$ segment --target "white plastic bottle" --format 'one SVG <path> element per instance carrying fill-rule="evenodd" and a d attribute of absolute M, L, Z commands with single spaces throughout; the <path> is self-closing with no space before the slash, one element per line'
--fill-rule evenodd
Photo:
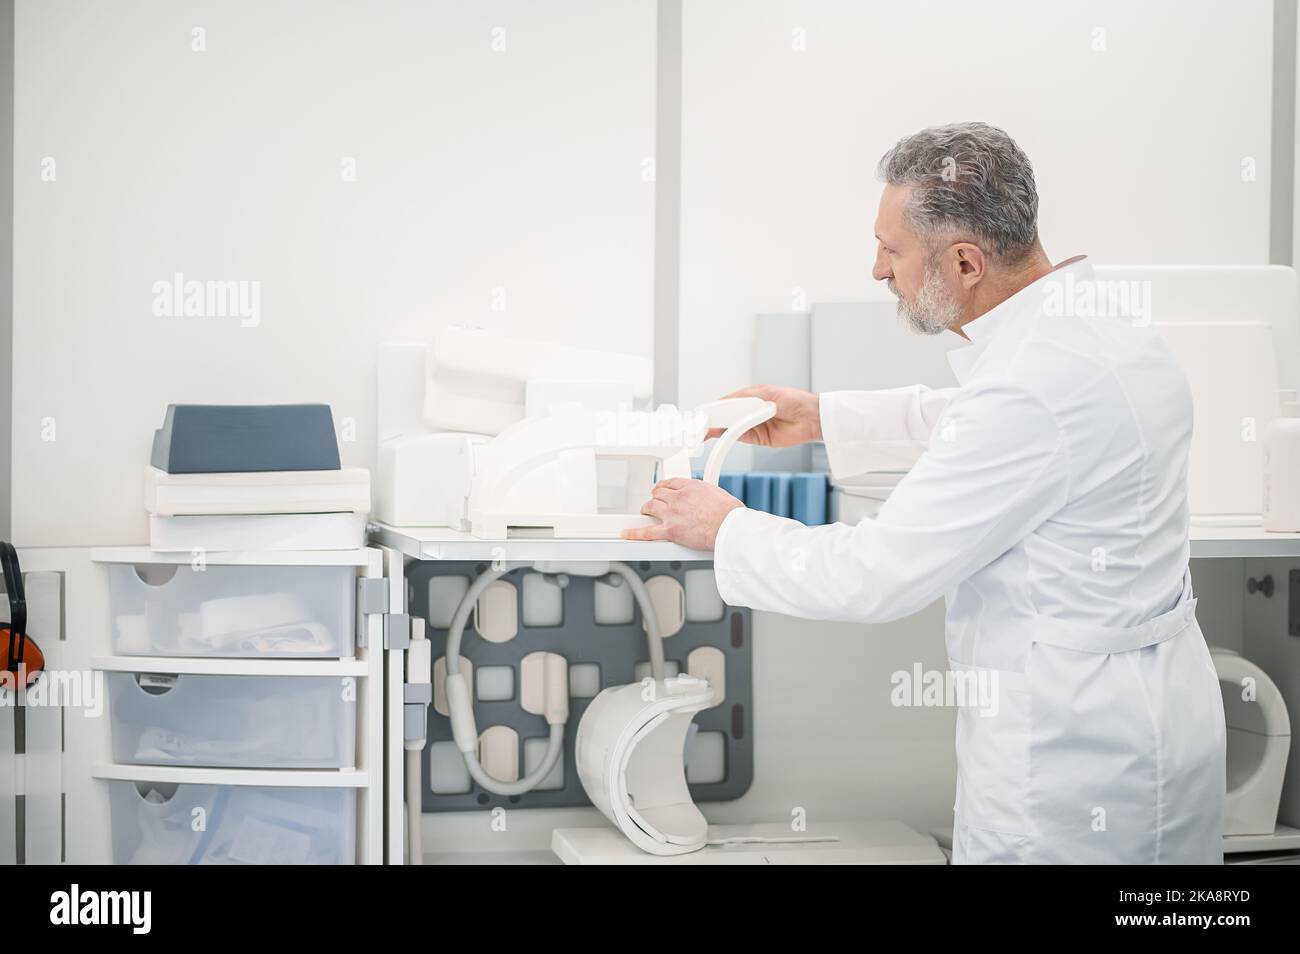
<path fill-rule="evenodd" d="M 1281 406 L 1281 415 L 1266 427 L 1263 438 L 1263 506 L 1262 523 L 1264 530 L 1278 532 L 1300 532 L 1300 401 L 1286 399 Z"/>

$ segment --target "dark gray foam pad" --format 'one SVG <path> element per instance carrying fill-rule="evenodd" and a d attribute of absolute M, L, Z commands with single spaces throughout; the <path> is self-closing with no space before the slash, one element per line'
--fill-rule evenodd
<path fill-rule="evenodd" d="M 279 405 L 203 405 L 169 404 L 162 427 L 155 432 L 151 457 L 151 465 L 172 474 L 331 470 L 340 470 L 340 459 L 330 406 L 323 404 Z"/>

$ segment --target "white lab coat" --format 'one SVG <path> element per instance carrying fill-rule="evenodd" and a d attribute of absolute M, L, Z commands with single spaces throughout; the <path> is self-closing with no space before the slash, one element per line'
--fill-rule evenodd
<path fill-rule="evenodd" d="M 921 387 L 821 395 L 821 421 L 833 477 L 915 462 L 874 519 L 819 527 L 740 508 L 727 515 L 717 537 L 714 571 L 725 602 L 803 617 L 873 622 L 905 617 L 944 595 L 949 663 L 971 689 L 996 687 L 995 697 L 969 692 L 958 703 L 954 862 L 1220 863 L 1225 774 L 1225 725 L 1218 679 L 1196 619 L 1188 574 L 1187 462 L 1192 420 L 1189 388 L 1174 357 L 1154 331 L 1125 318 L 1079 316 L 1057 296 L 1068 278 L 1074 291 L 1094 278 L 1087 260 L 1072 260 L 963 328 L 973 342 L 949 355 L 960 387 L 940 392 Z"/>

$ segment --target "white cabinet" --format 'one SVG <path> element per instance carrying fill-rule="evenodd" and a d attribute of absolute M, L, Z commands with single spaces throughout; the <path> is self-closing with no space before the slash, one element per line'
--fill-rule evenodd
<path fill-rule="evenodd" d="M 50 688 L 61 691 L 28 703 L 26 754 L 11 756 L 17 804 L 27 815 L 26 844 L 0 842 L 0 854 L 32 863 L 277 863 L 380 863 L 384 862 L 383 675 L 388 654 L 384 649 L 384 605 L 359 605 L 359 581 L 384 577 L 382 550 L 210 552 L 201 557 L 130 548 L 42 548 L 19 552 L 25 574 L 56 574 L 63 592 L 51 612 L 35 614 L 29 628 L 46 653 Z"/>

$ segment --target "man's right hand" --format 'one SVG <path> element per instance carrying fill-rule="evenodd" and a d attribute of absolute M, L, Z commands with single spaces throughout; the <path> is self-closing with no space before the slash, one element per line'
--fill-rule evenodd
<path fill-rule="evenodd" d="M 752 428 L 740 438 L 741 442 L 776 448 L 786 447 L 822 439 L 819 395 L 795 388 L 766 385 L 758 385 L 742 389 L 725 396 L 727 398 L 756 397 L 776 404 L 776 412 L 773 418 Z M 723 428 L 710 429 L 707 436 L 711 438 L 721 436 Z"/>

